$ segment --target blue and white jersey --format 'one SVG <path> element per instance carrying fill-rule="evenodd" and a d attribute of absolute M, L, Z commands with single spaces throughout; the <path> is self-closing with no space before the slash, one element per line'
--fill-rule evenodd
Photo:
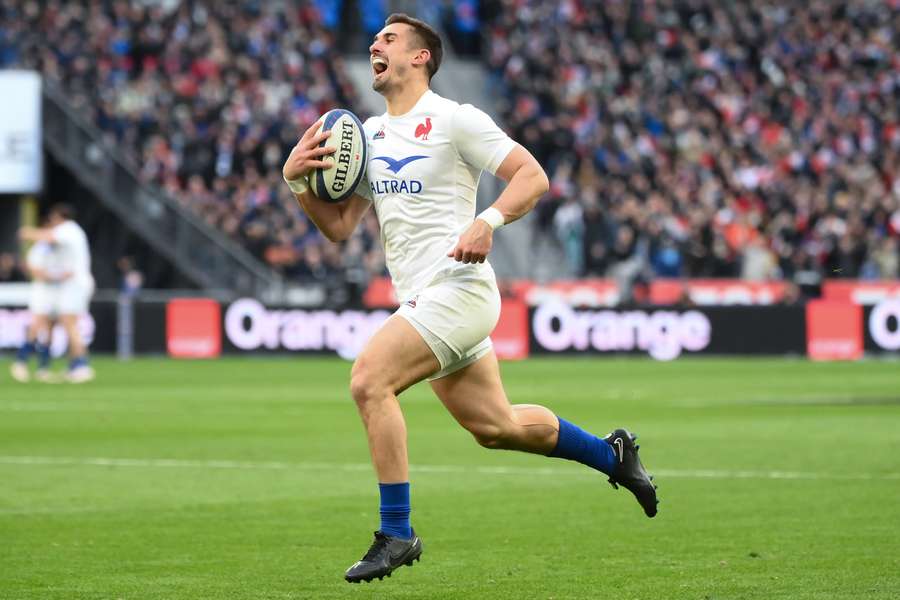
<path fill-rule="evenodd" d="M 446 275 L 463 278 L 494 278 L 490 264 L 463 264 L 446 255 L 455 245 L 459 237 L 472 223 L 475 216 L 477 187 L 482 171 L 486 170 L 493 174 L 516 144 L 485 113 L 471 105 L 461 105 L 427 90 L 408 113 L 399 116 L 383 115 L 368 119 L 364 124 L 368 145 L 368 162 L 366 177 L 357 193 L 372 200 L 379 220 L 387 265 L 399 299 L 403 301 L 413 297 L 437 277 Z"/>

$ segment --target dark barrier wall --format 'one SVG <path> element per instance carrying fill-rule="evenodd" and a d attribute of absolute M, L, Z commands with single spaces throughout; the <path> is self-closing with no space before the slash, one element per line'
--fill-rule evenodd
<path fill-rule="evenodd" d="M 874 306 L 866 306 L 864 312 L 864 348 L 866 352 L 874 353 L 891 352 L 900 352 L 900 299 L 883 301 Z"/>
<path fill-rule="evenodd" d="M 531 354 L 645 354 L 664 361 L 690 354 L 723 355 L 805 355 L 807 351 L 807 312 L 804 306 L 719 306 L 682 309 L 658 308 L 620 309 L 581 309 L 554 302 L 528 309 L 528 319 L 505 332 L 508 339 L 520 335 L 523 343 L 527 340 Z M 222 352 L 228 354 L 257 353 L 297 353 L 355 355 L 375 329 L 392 313 L 386 310 L 341 310 L 268 307 L 253 299 L 244 299 L 221 307 L 220 330 Z M 900 353 L 900 300 L 887 300 L 862 310 L 862 345 L 867 354 Z M 134 353 L 165 354 L 169 348 L 167 336 L 167 304 L 159 302 L 138 302 L 134 304 Z M 113 302 L 94 302 L 82 330 L 91 332 L 91 350 L 96 353 L 114 353 L 117 348 L 117 305 Z M 21 344 L 29 317 L 24 307 L 0 307 L 0 351 L 10 351 Z"/>

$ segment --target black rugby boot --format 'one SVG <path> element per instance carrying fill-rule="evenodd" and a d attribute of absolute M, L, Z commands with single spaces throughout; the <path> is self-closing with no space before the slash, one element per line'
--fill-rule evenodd
<path fill-rule="evenodd" d="M 370 582 L 374 578 L 381 580 L 385 576 L 389 577 L 393 571 L 403 565 L 412 566 L 414 560 L 418 561 L 422 552 L 422 543 L 413 530 L 411 539 L 405 539 L 389 536 L 380 531 L 373 532 L 375 539 L 364 557 L 349 568 L 344 575 L 347 582 L 358 583 L 362 581 Z"/>
<path fill-rule="evenodd" d="M 657 513 L 657 503 L 656 486 L 652 481 L 652 476 L 648 475 L 643 466 L 638 455 L 639 446 L 635 445 L 636 436 L 624 429 L 617 429 L 603 438 L 613 449 L 616 459 L 616 464 L 612 473 L 609 478 L 609 482 L 616 490 L 620 485 L 630 491 L 635 497 L 648 517 L 654 517 Z"/>

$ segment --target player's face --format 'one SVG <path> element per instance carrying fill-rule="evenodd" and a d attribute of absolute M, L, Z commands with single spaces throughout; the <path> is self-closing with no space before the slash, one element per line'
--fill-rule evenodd
<path fill-rule="evenodd" d="M 417 46 L 418 39 L 409 25 L 402 23 L 394 23 L 383 28 L 376 36 L 370 48 L 370 60 L 373 71 L 373 89 L 384 94 L 401 85 L 408 78 L 413 64 L 422 60 L 423 49 Z"/>

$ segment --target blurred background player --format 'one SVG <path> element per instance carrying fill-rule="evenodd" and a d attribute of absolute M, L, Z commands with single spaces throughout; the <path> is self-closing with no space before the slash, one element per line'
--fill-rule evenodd
<path fill-rule="evenodd" d="M 23 227 L 19 233 L 21 240 L 52 245 L 54 254 L 58 257 L 58 268 L 64 273 L 54 288 L 55 312 L 68 337 L 70 362 L 66 379 L 74 384 L 92 380 L 96 374 L 88 363 L 87 351 L 78 327 L 79 318 L 87 312 L 94 289 L 94 282 L 91 272 L 90 252 L 87 237 L 82 228 L 73 220 L 74 212 L 70 205 L 56 204 L 49 210 L 46 228 Z"/>
<path fill-rule="evenodd" d="M 621 428 L 602 438 L 587 432 L 540 405 L 509 404 L 490 337 L 499 317 L 500 297 L 493 268 L 486 262 L 496 228 L 527 215 L 550 185 L 542 167 L 525 148 L 511 139 L 481 110 L 440 97 L 428 87 L 443 55 L 441 38 L 428 24 L 404 14 L 392 14 L 369 48 L 374 88 L 386 101 L 386 113 L 366 120 L 365 132 L 370 148 L 367 178 L 349 200 L 340 204 L 325 203 L 309 192 L 306 177 L 312 168 L 330 168 L 326 155 L 334 152 L 334 146 L 319 147 L 330 133 L 318 133 L 318 122 L 304 134 L 285 163 L 284 178 L 313 222 L 330 241 L 347 240 L 373 203 L 377 214 L 389 270 L 402 305 L 369 340 L 352 369 L 350 388 L 367 432 L 371 458 L 379 480 L 381 525 L 368 552 L 345 572 L 345 580 L 356 583 L 390 575 L 394 569 L 419 559 L 423 546 L 411 526 L 406 424 L 396 395 L 425 379 L 452 416 L 485 448 L 515 450 L 578 461 L 607 475 L 615 487 L 621 485 L 633 493 L 648 517 L 657 515 L 656 489 L 640 462 L 632 434 Z M 475 216 L 475 191 L 484 170 L 508 182 L 506 187 L 490 208 Z"/>
<path fill-rule="evenodd" d="M 29 309 L 31 320 L 26 333 L 26 340 L 17 352 L 16 358 L 11 367 L 11 374 L 15 380 L 24 383 L 30 380 L 28 362 L 32 354 L 36 354 L 38 358 L 35 379 L 44 382 L 50 382 L 52 378 L 50 371 L 50 348 L 59 287 L 60 282 L 67 277 L 68 273 L 60 269 L 60 257 L 56 246 L 47 241 L 37 241 L 30 247 L 26 260 L 26 265 L 31 281 L 29 296 Z"/>

